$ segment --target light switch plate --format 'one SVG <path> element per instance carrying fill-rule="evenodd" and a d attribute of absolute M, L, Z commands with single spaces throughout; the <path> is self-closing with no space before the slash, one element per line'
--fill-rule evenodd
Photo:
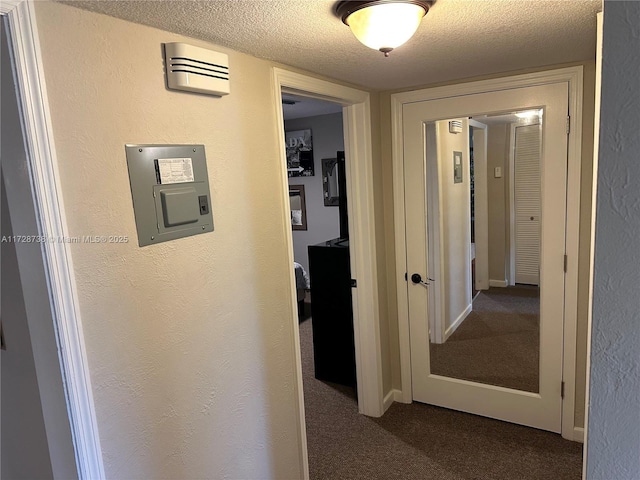
<path fill-rule="evenodd" d="M 454 184 L 461 183 L 463 182 L 463 171 L 462 152 L 458 151 L 453 151 L 453 162 L 454 180 Z"/>
<path fill-rule="evenodd" d="M 494 178 L 502 178 L 502 168 L 500 167 L 495 167 L 494 170 Z"/>

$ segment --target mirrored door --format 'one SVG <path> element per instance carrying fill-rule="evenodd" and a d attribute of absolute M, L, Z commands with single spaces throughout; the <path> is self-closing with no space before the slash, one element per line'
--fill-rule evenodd
<path fill-rule="evenodd" d="M 409 104 L 404 106 L 404 136 L 408 290 L 410 325 L 413 395 L 416 400 L 559 432 L 561 425 L 561 376 L 564 275 L 563 271 L 567 142 L 564 125 L 568 104 L 566 83 Z M 476 281 L 476 271 L 489 276 L 488 281 Z M 475 185 L 482 185 L 481 195 L 476 195 Z"/>

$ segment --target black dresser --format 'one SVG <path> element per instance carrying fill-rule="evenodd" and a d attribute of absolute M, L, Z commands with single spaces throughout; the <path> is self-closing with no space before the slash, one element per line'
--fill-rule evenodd
<path fill-rule="evenodd" d="M 356 386 L 356 376 L 350 264 L 348 240 L 335 239 L 308 247 L 309 269 L 311 284 L 311 304 L 314 352 L 315 375 L 316 379 L 354 387 Z"/>

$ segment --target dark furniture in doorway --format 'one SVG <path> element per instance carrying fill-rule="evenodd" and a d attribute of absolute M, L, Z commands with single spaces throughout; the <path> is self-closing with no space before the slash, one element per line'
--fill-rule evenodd
<path fill-rule="evenodd" d="M 355 387 L 356 383 L 355 353 L 354 340 L 350 263 L 348 239 L 335 239 L 308 247 L 309 263 L 309 271 L 311 279 L 311 302 L 314 353 L 315 377 L 319 380 Z"/>

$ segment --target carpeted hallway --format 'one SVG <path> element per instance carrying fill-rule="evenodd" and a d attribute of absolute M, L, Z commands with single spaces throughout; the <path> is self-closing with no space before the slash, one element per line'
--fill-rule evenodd
<path fill-rule="evenodd" d="M 444 344 L 431 344 L 431 372 L 443 376 L 537 393 L 539 389 L 539 374 L 540 300 L 538 287 L 519 285 L 514 287 L 494 288 L 480 292 L 473 302 L 473 310 Z"/>
<path fill-rule="evenodd" d="M 322 382 L 314 379 L 311 318 L 300 323 L 300 329 L 310 475 L 312 480 L 331 479 L 349 480 L 354 479 L 426 479 L 465 480 L 496 479 L 577 480 L 581 478 L 582 444 L 564 440 L 558 435 L 512 424 L 417 403 L 409 405 L 394 403 L 382 418 L 374 419 L 358 414 L 355 394 L 352 389 Z"/>

